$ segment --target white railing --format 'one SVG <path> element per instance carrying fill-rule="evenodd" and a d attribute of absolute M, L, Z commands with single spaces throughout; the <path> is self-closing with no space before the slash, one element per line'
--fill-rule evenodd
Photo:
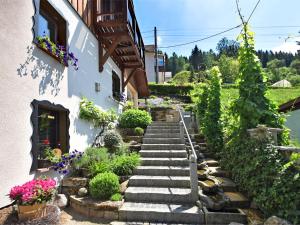
<path fill-rule="evenodd" d="M 183 117 L 181 109 L 177 106 L 177 111 L 179 112 L 180 118 L 180 134 L 182 142 L 183 143 L 185 144 L 185 134 L 186 134 L 188 141 L 190 149 L 189 151 L 187 148 L 188 157 L 190 164 L 190 170 L 191 190 L 191 196 L 192 200 L 196 203 L 198 200 L 198 184 L 197 165 L 197 155 L 190 137 L 188 130 L 184 121 L 184 117 Z"/>

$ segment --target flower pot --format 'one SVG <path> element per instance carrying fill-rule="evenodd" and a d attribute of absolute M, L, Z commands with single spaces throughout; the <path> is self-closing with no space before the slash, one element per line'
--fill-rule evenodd
<path fill-rule="evenodd" d="M 52 165 L 51 161 L 44 159 L 39 159 L 38 162 L 38 168 L 48 168 L 52 166 L 53 164 Z"/>
<path fill-rule="evenodd" d="M 25 205 L 18 205 L 18 216 L 19 220 L 30 220 L 40 218 L 45 216 L 46 214 L 46 203 L 41 203 L 43 204 Z"/>

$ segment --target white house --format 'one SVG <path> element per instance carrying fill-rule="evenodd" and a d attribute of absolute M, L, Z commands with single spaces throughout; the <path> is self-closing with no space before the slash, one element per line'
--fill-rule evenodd
<path fill-rule="evenodd" d="M 165 82 L 165 68 L 164 63 L 165 65 L 164 55 L 162 54 L 158 54 L 158 78 L 156 78 L 155 59 L 155 46 L 153 45 L 146 45 L 145 48 L 145 61 L 146 71 L 148 82 L 163 83 Z"/>
<path fill-rule="evenodd" d="M 300 97 L 297 98 L 292 100 L 288 102 L 287 102 L 279 107 L 279 111 L 285 113 L 287 117 L 286 116 L 285 126 L 290 129 L 290 133 L 291 139 L 300 143 Z"/>
<path fill-rule="evenodd" d="M 144 63 L 144 45 L 134 13 L 133 0 L 30 0 L 10 0 L 1 2 L 0 13 L 0 90 L 1 94 L 0 103 L 0 129 L 1 153 L 0 162 L 0 208 L 10 203 L 7 195 L 11 187 L 25 182 L 44 173 L 39 172 L 37 162 L 41 144 L 48 145 L 53 148 L 58 146 L 65 152 L 76 149 L 82 151 L 92 143 L 96 131 L 86 122 L 78 119 L 79 103 L 83 96 L 93 101 L 96 105 L 104 110 L 113 109 L 119 112 L 123 107 L 118 98 L 120 94 L 124 93 L 137 104 L 138 97 L 144 97 L 148 95 L 148 89 Z M 66 48 L 78 59 L 78 71 L 70 63 L 62 62 L 58 56 L 53 53 L 45 42 L 45 36 L 49 37 L 50 41 Z"/>

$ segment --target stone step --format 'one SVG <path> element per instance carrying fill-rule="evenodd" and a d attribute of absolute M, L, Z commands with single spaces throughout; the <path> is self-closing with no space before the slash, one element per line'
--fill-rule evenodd
<path fill-rule="evenodd" d="M 186 204 L 193 203 L 191 196 L 191 189 L 189 188 L 181 188 L 159 187 L 128 187 L 125 192 L 125 201 L 134 202 L 142 202 L 163 203 L 175 203 Z"/>
<path fill-rule="evenodd" d="M 137 175 L 143 175 L 162 176 L 190 176 L 190 169 L 189 167 L 171 166 L 139 166 L 134 170 L 134 174 Z"/>
<path fill-rule="evenodd" d="M 153 125 L 159 125 L 157 126 L 163 125 L 174 126 L 178 126 L 179 124 L 179 122 L 168 122 L 158 121 L 154 121 L 150 124 Z"/>
<path fill-rule="evenodd" d="M 141 157 L 149 158 L 153 157 L 154 158 L 164 158 L 168 157 L 179 158 L 187 158 L 187 154 L 186 150 L 142 150 L 138 153 L 140 153 Z"/>
<path fill-rule="evenodd" d="M 190 186 L 190 177 L 188 176 L 153 176 L 137 175 L 133 175 L 129 180 L 129 186 L 141 187 L 145 186 L 150 187 L 176 187 L 189 188 Z"/>
<path fill-rule="evenodd" d="M 180 133 L 158 133 L 154 134 L 150 133 L 146 133 L 144 136 L 144 138 L 180 138 Z"/>
<path fill-rule="evenodd" d="M 154 129 L 148 129 L 147 127 L 146 134 L 151 134 L 166 133 L 180 133 L 180 129 L 156 129 L 152 128 Z"/>
<path fill-rule="evenodd" d="M 183 144 L 142 144 L 141 149 L 144 150 L 185 150 L 185 145 Z"/>
<path fill-rule="evenodd" d="M 226 171 L 221 169 L 223 168 L 220 167 L 208 167 L 209 172 L 210 170 L 209 175 L 213 176 L 222 177 L 229 177 L 229 173 Z"/>
<path fill-rule="evenodd" d="M 146 144 L 182 144 L 182 140 L 179 138 L 143 138 L 143 143 Z"/>
<path fill-rule="evenodd" d="M 146 128 L 148 129 L 180 129 L 180 126 L 179 125 L 175 126 L 171 125 L 173 126 L 165 125 L 151 125 Z"/>
<path fill-rule="evenodd" d="M 179 223 L 200 224 L 204 224 L 204 216 L 202 211 L 196 206 L 191 205 L 169 204 L 161 204 L 139 203 L 125 202 L 119 211 L 119 219 L 122 221 L 138 221 L 150 223 L 150 222 L 155 223 Z"/>
<path fill-rule="evenodd" d="M 110 225 L 151 225 L 149 224 L 151 223 L 146 222 L 136 221 L 129 222 L 119 221 L 114 221 L 110 222 Z M 150 224 L 152 225 L 195 225 L 193 224 L 188 224 L 184 223 L 186 224 L 180 223 L 181 224 L 175 223 L 169 224 L 163 223 L 165 224 L 160 223 L 160 224 L 153 223 Z M 240 225 L 238 224 L 231 224 L 234 225 Z"/>
<path fill-rule="evenodd" d="M 228 197 L 230 201 L 229 202 L 229 206 L 228 204 L 227 208 L 239 208 L 243 209 L 251 207 L 250 206 L 250 202 L 242 193 L 238 192 L 224 192 L 224 195 Z"/>
<path fill-rule="evenodd" d="M 220 182 L 219 187 L 225 192 L 235 192 L 236 190 L 237 185 L 236 187 L 236 185 L 231 179 L 223 177 L 214 177 Z"/>
<path fill-rule="evenodd" d="M 141 158 L 141 165 L 146 166 L 188 166 L 189 164 L 189 162 L 187 158 Z"/>
<path fill-rule="evenodd" d="M 206 159 L 202 162 L 204 162 L 210 167 L 218 167 L 219 166 L 219 162 L 213 159 Z"/>

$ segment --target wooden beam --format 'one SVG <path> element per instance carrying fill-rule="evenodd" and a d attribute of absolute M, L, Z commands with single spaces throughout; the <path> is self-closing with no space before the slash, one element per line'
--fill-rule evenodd
<path fill-rule="evenodd" d="M 99 42 L 99 46 L 101 46 L 101 50 L 99 50 L 99 71 L 101 72 L 103 71 L 103 67 L 106 62 L 111 55 L 112 55 L 117 46 L 120 42 L 124 41 L 124 37 L 122 36 L 120 36 L 118 37 L 112 41 L 111 45 L 107 48 L 106 52 L 103 56 L 103 48 L 101 42 Z"/>
<path fill-rule="evenodd" d="M 139 68 L 134 68 L 129 75 L 124 83 L 124 89 L 126 87 L 129 81 L 134 74 L 135 76 L 135 74 L 138 69 Z"/>
<path fill-rule="evenodd" d="M 128 33 L 126 32 L 108 32 L 106 33 L 101 33 L 101 37 L 107 37 L 105 38 L 113 37 L 111 38 L 115 37 L 128 35 Z"/>

